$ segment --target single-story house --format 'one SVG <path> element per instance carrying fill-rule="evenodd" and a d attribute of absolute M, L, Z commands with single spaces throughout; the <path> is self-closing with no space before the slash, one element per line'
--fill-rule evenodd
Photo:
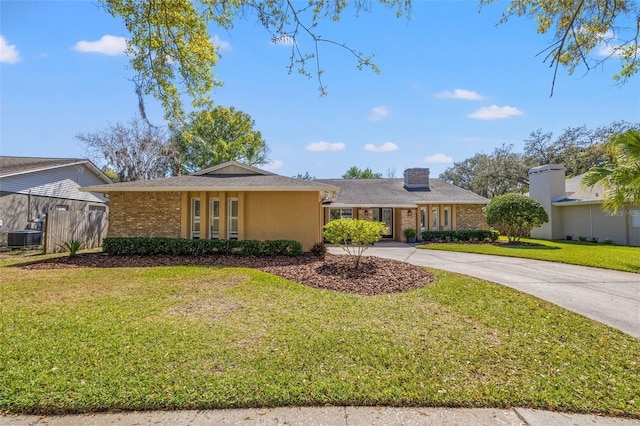
<path fill-rule="evenodd" d="M 231 161 L 189 175 L 142 181 L 127 182 L 82 188 L 86 191 L 98 191 L 109 195 L 110 209 L 109 236 L 116 237 L 140 236 L 186 238 L 254 239 L 259 240 L 290 239 L 301 242 L 305 250 L 309 250 L 314 243 L 321 241 L 322 217 L 322 203 L 337 191 L 337 187 L 313 181 L 306 181 L 282 176 L 237 162 Z"/>
<path fill-rule="evenodd" d="M 330 219 L 340 217 L 357 217 L 383 221 L 389 224 L 387 238 L 404 239 L 402 230 L 407 227 L 422 229 L 468 229 L 485 227 L 482 208 L 489 200 L 436 179 L 428 180 L 428 169 L 410 169 L 404 179 L 348 180 L 322 180 L 310 181 L 281 176 L 264 170 L 231 161 L 186 176 L 85 187 L 83 191 L 100 192 L 109 195 L 110 211 L 109 236 L 133 236 L 236 239 L 290 239 L 300 241 L 306 251 L 322 239 L 322 228 Z"/>
<path fill-rule="evenodd" d="M 565 239 L 569 237 L 576 240 L 583 236 L 590 241 L 596 239 L 601 242 L 606 240 L 610 240 L 620 245 L 640 246 L 640 205 L 627 205 L 620 208 L 616 214 L 609 213 L 601 207 L 606 197 L 606 190 L 600 183 L 590 188 L 583 184 L 584 174 L 566 179 L 564 166 L 560 164 L 551 164 L 533 168 L 529 172 L 530 196 L 540 202 L 545 208 L 549 215 L 549 222 L 541 227 L 532 230 L 531 236 L 535 238 L 552 239 Z"/>
<path fill-rule="evenodd" d="M 430 178 L 429 168 L 411 168 L 404 171 L 404 178 L 356 179 L 319 179 L 318 182 L 336 186 L 340 189 L 334 198 L 324 203 L 323 223 L 338 218 L 354 218 L 384 222 L 387 226 L 383 238 L 404 241 L 404 229 L 411 228 L 417 230 L 419 239 L 421 231 L 434 230 L 450 230 L 487 229 L 482 209 L 491 200 L 436 178 Z"/>
<path fill-rule="evenodd" d="M 40 219 L 48 212 L 52 210 L 85 211 L 107 211 L 107 199 L 100 194 L 80 191 L 80 187 L 111 183 L 110 179 L 89 160 L 73 158 L 49 158 L 0 156 L 0 233 L 4 234 L 13 230 L 24 230 L 33 219 Z"/>

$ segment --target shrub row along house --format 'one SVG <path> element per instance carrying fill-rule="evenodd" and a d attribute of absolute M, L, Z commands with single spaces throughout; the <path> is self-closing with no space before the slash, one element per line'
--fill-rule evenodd
<path fill-rule="evenodd" d="M 186 238 L 252 239 L 257 240 L 289 239 L 301 242 L 305 251 L 322 239 L 322 226 L 334 218 L 357 218 L 384 222 L 388 226 L 384 238 L 404 240 L 403 229 L 412 228 L 417 230 L 486 229 L 482 208 L 490 200 L 437 179 L 430 179 L 428 169 L 406 169 L 404 179 L 335 179 L 307 181 L 287 177 L 236 162 L 227 162 L 186 176 L 85 187 L 84 191 L 108 194 L 110 209 L 109 236 L 118 237 L 138 236 Z"/>

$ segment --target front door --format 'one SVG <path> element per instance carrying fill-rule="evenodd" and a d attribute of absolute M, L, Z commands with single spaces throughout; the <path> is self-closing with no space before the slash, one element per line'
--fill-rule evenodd
<path fill-rule="evenodd" d="M 372 216 L 374 221 L 384 222 L 385 226 L 385 230 L 382 236 L 384 238 L 393 238 L 393 208 L 372 208 L 373 215 Z"/>

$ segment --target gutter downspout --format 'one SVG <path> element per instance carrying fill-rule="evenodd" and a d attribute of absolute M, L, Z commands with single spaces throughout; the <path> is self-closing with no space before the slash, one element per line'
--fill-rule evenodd
<path fill-rule="evenodd" d="M 30 220 L 31 214 L 31 189 L 29 189 L 28 193 L 28 197 L 27 216 L 27 225 L 25 226 L 28 226 Z"/>
<path fill-rule="evenodd" d="M 592 205 L 589 205 L 590 221 L 590 234 L 592 241 L 594 237 L 593 234 L 593 230 L 592 213 Z"/>

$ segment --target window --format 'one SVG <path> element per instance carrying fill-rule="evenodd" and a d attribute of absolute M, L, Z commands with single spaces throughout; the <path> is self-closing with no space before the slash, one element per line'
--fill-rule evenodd
<path fill-rule="evenodd" d="M 210 207 L 209 211 L 210 213 L 210 218 L 209 222 L 210 226 L 209 238 L 214 239 L 219 239 L 219 234 L 220 228 L 219 230 L 220 220 L 220 206 L 218 198 L 210 198 Z"/>
<path fill-rule="evenodd" d="M 330 220 L 343 219 L 352 219 L 353 217 L 353 209 L 349 208 L 331 208 L 330 211 Z"/>
<path fill-rule="evenodd" d="M 228 210 L 227 214 L 228 218 L 228 239 L 238 239 L 238 232 L 239 228 L 238 224 L 239 204 L 238 198 L 228 198 Z"/>
<path fill-rule="evenodd" d="M 200 198 L 191 198 L 191 239 L 200 239 Z"/>
<path fill-rule="evenodd" d="M 444 230 L 449 230 L 451 229 L 450 220 L 450 208 L 448 207 L 444 207 L 443 212 L 443 226 Z"/>
<path fill-rule="evenodd" d="M 431 230 L 435 230 L 435 231 L 439 230 L 439 211 L 438 207 L 433 207 L 432 210 L 432 217 Z"/>
<path fill-rule="evenodd" d="M 421 232 L 427 230 L 427 209 L 424 207 L 423 206 L 420 210 L 420 222 Z"/>
<path fill-rule="evenodd" d="M 88 210 L 91 211 L 102 212 L 106 212 L 106 206 L 96 205 L 89 205 Z"/>
<path fill-rule="evenodd" d="M 69 210 L 69 206 L 65 205 L 56 205 L 55 208 L 55 210 L 63 211 L 67 211 Z"/>

